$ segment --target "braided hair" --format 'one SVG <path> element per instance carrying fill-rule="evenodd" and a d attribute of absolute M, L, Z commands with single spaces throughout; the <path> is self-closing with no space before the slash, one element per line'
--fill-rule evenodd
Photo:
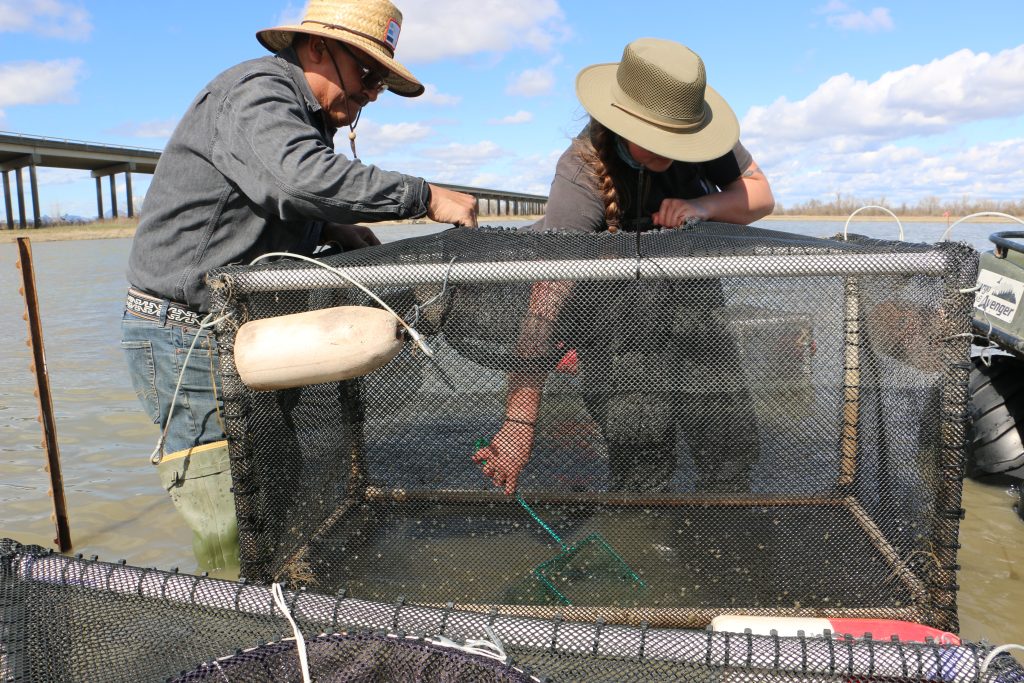
<path fill-rule="evenodd" d="M 609 232 L 617 232 L 622 222 L 623 203 L 628 201 L 628 190 L 616 184 L 616 178 L 623 177 L 626 166 L 617 153 L 615 134 L 596 120 L 591 118 L 586 135 L 575 139 L 576 152 L 589 169 L 596 182 L 605 210 L 605 221 Z"/>

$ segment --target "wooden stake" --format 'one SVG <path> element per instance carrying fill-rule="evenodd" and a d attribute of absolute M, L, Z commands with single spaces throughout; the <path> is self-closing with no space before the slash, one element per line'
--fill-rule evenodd
<path fill-rule="evenodd" d="M 27 322 L 29 335 L 28 343 L 33 354 L 33 362 L 30 368 L 36 377 L 37 388 L 34 393 L 38 399 L 40 413 L 39 418 L 43 431 L 43 446 L 47 460 L 46 470 L 50 478 L 50 495 L 53 501 L 54 512 L 53 519 L 55 523 L 57 536 L 54 540 L 61 552 L 67 552 L 72 548 L 54 415 L 45 355 L 32 256 L 29 238 L 17 238 L 19 254 L 18 268 L 22 274 L 23 286 L 19 292 L 25 297 L 26 311 L 24 318 Z"/>

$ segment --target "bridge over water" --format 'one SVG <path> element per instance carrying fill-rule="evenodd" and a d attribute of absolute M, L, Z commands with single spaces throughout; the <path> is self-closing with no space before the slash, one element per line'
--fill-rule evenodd
<path fill-rule="evenodd" d="M 17 225 L 22 228 L 30 227 L 26 210 L 24 172 L 28 168 L 28 181 L 32 212 L 31 227 L 40 227 L 41 221 L 36 168 L 41 167 L 88 170 L 96 184 L 97 215 L 102 218 L 104 214 L 103 180 L 107 179 L 112 216 L 120 215 L 117 198 L 117 175 L 123 175 L 126 188 L 126 216 L 133 217 L 135 213 L 132 191 L 132 173 L 153 174 L 162 152 L 156 150 L 46 137 L 36 137 L 0 132 L 0 173 L 2 177 L 7 230 L 15 227 L 15 199 L 18 212 Z M 547 196 L 439 183 L 433 183 L 442 187 L 470 194 L 476 198 L 481 215 L 524 215 L 544 213 Z"/>

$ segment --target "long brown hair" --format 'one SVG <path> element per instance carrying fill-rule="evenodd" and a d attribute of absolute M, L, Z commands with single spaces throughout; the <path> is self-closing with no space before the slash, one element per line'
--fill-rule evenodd
<path fill-rule="evenodd" d="M 605 220 L 609 232 L 617 232 L 622 221 L 623 203 L 628 201 L 627 191 L 616 183 L 616 178 L 623 177 L 626 166 L 617 153 L 615 134 L 592 117 L 588 127 L 588 134 L 577 138 L 574 143 L 579 156 L 588 168 L 596 183 L 605 208 Z"/>

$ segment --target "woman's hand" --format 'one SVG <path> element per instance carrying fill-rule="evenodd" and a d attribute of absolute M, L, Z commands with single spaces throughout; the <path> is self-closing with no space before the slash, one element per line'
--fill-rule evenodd
<path fill-rule="evenodd" d="M 534 429 L 532 425 L 507 420 L 493 438 L 491 444 L 480 449 L 472 457 L 474 462 L 483 464 L 483 474 L 491 479 L 496 486 L 503 487 L 507 496 L 515 493 L 518 477 L 531 457 L 534 437 Z"/>
<path fill-rule="evenodd" d="M 667 198 L 662 201 L 659 210 L 652 215 L 652 222 L 657 226 L 667 228 L 677 228 L 685 224 L 687 220 L 694 219 L 705 221 L 710 219 L 710 214 L 699 200 L 689 200 L 674 198 Z"/>

